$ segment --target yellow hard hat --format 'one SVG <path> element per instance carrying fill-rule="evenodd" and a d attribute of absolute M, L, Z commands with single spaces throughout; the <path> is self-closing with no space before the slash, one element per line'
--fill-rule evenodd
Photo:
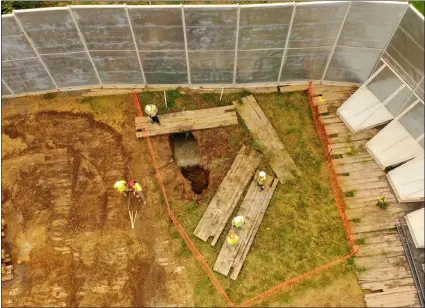
<path fill-rule="evenodd" d="M 146 108 L 147 111 L 150 112 L 152 108 L 152 106 L 151 105 L 147 105 Z"/>

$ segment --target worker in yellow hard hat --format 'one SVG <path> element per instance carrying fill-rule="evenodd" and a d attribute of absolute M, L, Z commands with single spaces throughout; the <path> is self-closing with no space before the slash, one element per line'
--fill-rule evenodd
<path fill-rule="evenodd" d="M 126 181 L 122 180 L 118 180 L 120 181 L 115 182 L 114 186 L 113 186 L 118 192 L 123 194 L 126 198 L 127 195 L 128 190 L 129 192 Z"/>
<path fill-rule="evenodd" d="M 264 190 L 265 188 L 266 174 L 264 171 L 260 171 L 259 173 L 259 177 L 257 182 L 261 189 Z"/>
<path fill-rule="evenodd" d="M 152 123 L 156 123 L 160 124 L 160 122 L 158 116 L 157 117 L 158 110 L 156 106 L 157 105 L 152 104 L 150 105 L 146 105 L 145 109 L 144 109 L 146 114 L 152 119 Z"/>
<path fill-rule="evenodd" d="M 239 236 L 232 230 L 227 237 L 226 242 L 227 240 L 227 245 L 229 248 L 236 247 L 239 241 Z"/>
<path fill-rule="evenodd" d="M 134 195 L 138 200 L 139 201 L 143 200 L 144 204 L 146 204 L 146 200 L 142 191 L 142 188 L 140 184 L 134 180 L 130 180 L 128 183 L 128 188 L 132 191 Z"/>
<path fill-rule="evenodd" d="M 232 227 L 235 227 L 233 228 L 243 230 L 245 224 L 245 220 L 243 216 L 237 216 L 232 219 Z"/>

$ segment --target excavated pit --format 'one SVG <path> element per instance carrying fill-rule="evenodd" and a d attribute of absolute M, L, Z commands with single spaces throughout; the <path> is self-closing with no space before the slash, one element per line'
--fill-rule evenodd
<path fill-rule="evenodd" d="M 180 167 L 180 171 L 185 178 L 191 182 L 192 191 L 196 194 L 201 194 L 203 190 L 207 188 L 209 184 L 209 171 L 205 170 L 200 164 L 200 156 L 197 147 L 196 137 L 190 132 L 185 132 L 183 133 L 177 133 L 169 135 L 169 140 L 173 157 L 178 167 Z"/>

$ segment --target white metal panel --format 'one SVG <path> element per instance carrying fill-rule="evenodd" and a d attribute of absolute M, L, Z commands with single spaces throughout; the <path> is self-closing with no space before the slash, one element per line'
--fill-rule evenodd
<path fill-rule="evenodd" d="M 375 135 L 366 145 L 366 148 L 375 159 L 382 169 L 384 169 L 389 166 L 397 164 L 419 156 L 423 154 L 424 150 L 405 128 L 396 120 Z"/>
<path fill-rule="evenodd" d="M 415 202 L 424 200 L 424 166 L 424 156 L 422 156 L 398 167 L 390 171 L 387 175 L 387 177 L 396 195 L 399 202 Z"/>
<path fill-rule="evenodd" d="M 363 87 L 356 92 L 356 95 L 351 96 L 337 111 L 337 114 L 341 117 L 352 132 L 355 132 L 364 127 L 371 126 L 389 121 L 393 119 L 393 116 L 384 108 L 380 108 L 384 110 L 377 110 L 383 105 L 380 101 L 367 87 Z"/>
<path fill-rule="evenodd" d="M 425 238 L 424 231 L 424 208 L 423 208 L 406 215 L 406 221 L 414 242 L 416 248 L 424 248 L 424 236 Z"/>

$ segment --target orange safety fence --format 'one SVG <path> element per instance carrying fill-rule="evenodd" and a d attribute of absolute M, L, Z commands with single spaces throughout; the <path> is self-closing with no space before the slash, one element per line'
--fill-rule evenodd
<path fill-rule="evenodd" d="M 345 215 L 344 208 L 344 200 L 335 171 L 332 164 L 332 159 L 327 150 L 330 143 L 323 124 L 318 117 L 318 107 L 313 102 L 313 97 L 315 97 L 314 90 L 312 83 L 310 81 L 308 90 L 310 105 L 315 126 L 319 137 L 322 142 L 327 158 L 328 167 L 330 172 L 331 184 L 339 214 L 343 222 L 350 245 L 350 253 L 322 266 L 300 275 L 285 281 L 274 287 L 263 292 L 237 306 L 250 306 L 259 301 L 261 301 L 274 294 L 280 290 L 286 287 L 299 282 L 304 279 L 312 277 L 354 256 L 358 250 L 356 240 L 350 231 L 348 222 Z M 149 150 L 151 154 L 157 177 L 160 184 L 170 218 L 176 226 L 180 234 L 196 259 L 210 279 L 213 285 L 216 289 L 224 298 L 229 306 L 235 306 L 225 291 L 209 265 L 203 256 L 192 241 L 179 221 L 173 214 L 169 204 L 168 197 L 164 186 L 150 138 L 147 136 L 146 138 Z M 136 93 L 134 93 L 134 104 L 138 111 L 138 116 L 142 116 L 141 107 Z M 145 129 L 149 129 L 146 124 Z"/>
<path fill-rule="evenodd" d="M 339 264 L 345 260 L 351 258 L 358 252 L 355 250 L 344 256 L 343 256 L 320 267 L 318 267 L 310 271 L 290 279 L 285 281 L 278 285 L 244 302 L 237 306 L 243 307 L 252 306 L 256 302 L 261 301 L 270 296 L 274 294 L 283 288 L 299 282 L 304 279 L 313 277 L 313 276 L 318 274 L 322 272 L 327 269 Z"/>
<path fill-rule="evenodd" d="M 188 247 L 196 259 L 210 279 L 213 285 L 217 290 L 224 298 L 227 302 L 228 306 L 233 307 L 234 305 L 225 291 L 221 284 L 208 264 L 203 256 L 196 247 L 177 218 L 173 214 L 171 208 L 169 204 L 168 198 L 163 182 L 159 168 L 150 138 L 147 136 L 146 138 L 148 147 L 152 157 L 153 163 L 156 173 L 165 201 L 169 215 L 171 219 L 177 228 L 180 234 Z M 138 111 L 138 116 L 143 116 L 138 98 L 136 93 L 134 93 L 134 104 Z M 148 126 L 143 127 L 147 130 Z"/>
<path fill-rule="evenodd" d="M 349 240 L 350 247 L 350 251 L 353 252 L 357 246 L 357 242 L 355 236 L 351 232 L 348 221 L 345 214 L 345 205 L 344 196 L 339 183 L 338 177 L 335 171 L 334 167 L 332 163 L 332 157 L 329 151 L 330 140 L 327 133 L 324 125 L 319 116 L 318 106 L 314 104 L 313 99 L 318 96 L 315 94 L 313 82 L 311 81 L 309 82 L 308 93 L 309 99 L 312 116 L 316 129 L 318 135 L 322 143 L 325 153 L 327 160 L 328 167 L 330 174 L 330 180 L 333 193 L 340 217 L 341 217 L 347 236 Z"/>

